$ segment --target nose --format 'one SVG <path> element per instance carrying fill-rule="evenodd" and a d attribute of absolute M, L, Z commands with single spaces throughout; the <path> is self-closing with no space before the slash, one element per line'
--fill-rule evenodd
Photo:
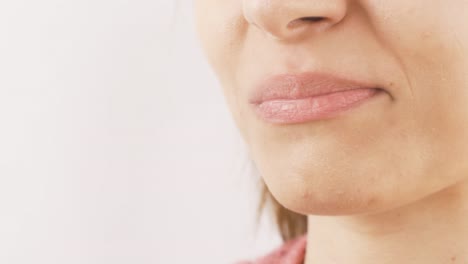
<path fill-rule="evenodd" d="M 347 0 L 243 0 L 243 10 L 245 19 L 252 25 L 256 26 L 261 30 L 277 39 L 284 41 L 289 41 L 304 37 L 313 32 L 321 31 L 331 27 L 342 21 L 348 11 Z"/>

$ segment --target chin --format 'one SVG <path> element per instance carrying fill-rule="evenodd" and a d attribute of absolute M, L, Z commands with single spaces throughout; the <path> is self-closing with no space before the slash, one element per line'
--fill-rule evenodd
<path fill-rule="evenodd" d="M 391 181 L 396 175 L 378 173 L 369 168 L 361 168 L 360 170 L 338 169 L 333 170 L 314 167 L 306 170 L 296 170 L 290 167 L 286 170 L 276 167 L 270 166 L 263 171 L 260 167 L 260 172 L 271 193 L 279 203 L 288 209 L 297 213 L 305 215 L 330 215 L 330 216 L 366 214 L 387 210 L 410 198 L 405 196 L 412 191 L 404 192 L 403 188 L 395 188 L 400 186 L 396 186 L 398 181 Z"/>
<path fill-rule="evenodd" d="M 385 209 L 389 205 L 382 202 L 384 199 L 371 190 L 364 190 L 356 186 L 340 190 L 336 185 L 331 188 L 320 189 L 316 186 L 308 186 L 300 185 L 285 186 L 283 185 L 278 188 L 270 187 L 270 190 L 278 202 L 288 209 L 297 213 L 305 215 L 327 215 L 332 216 L 364 214 L 380 211 Z M 336 191 L 326 191 L 332 189 Z"/>

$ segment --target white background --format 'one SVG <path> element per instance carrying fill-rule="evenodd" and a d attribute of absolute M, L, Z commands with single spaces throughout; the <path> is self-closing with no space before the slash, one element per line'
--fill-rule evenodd
<path fill-rule="evenodd" d="M 271 224 L 266 221 L 256 237 L 254 226 L 255 194 L 255 174 L 249 170 L 244 147 L 224 103 L 220 88 L 211 70 L 204 60 L 194 34 L 190 1 L 155 0 L 2 0 L 0 7 L 0 263 L 95 264 L 145 263 L 229 263 L 266 252 L 279 243 L 279 237 L 271 231 Z"/>

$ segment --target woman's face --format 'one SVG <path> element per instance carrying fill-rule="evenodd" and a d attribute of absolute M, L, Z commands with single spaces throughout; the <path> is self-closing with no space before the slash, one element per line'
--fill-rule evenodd
<path fill-rule="evenodd" d="M 466 20 L 468 0 L 387 0 L 196 0 L 197 29 L 208 59 L 220 81 L 229 107 L 261 175 L 272 193 L 280 203 L 291 210 L 304 214 L 339 215 L 376 212 L 409 203 L 463 180 L 468 174 L 468 28 Z M 339 93 L 333 98 L 312 101 L 310 95 L 319 88 L 325 91 L 332 88 L 380 88 L 380 92 L 371 97 L 369 92 L 376 89 L 355 89 L 353 94 Z M 353 106 L 338 111 L 340 106 Z"/>

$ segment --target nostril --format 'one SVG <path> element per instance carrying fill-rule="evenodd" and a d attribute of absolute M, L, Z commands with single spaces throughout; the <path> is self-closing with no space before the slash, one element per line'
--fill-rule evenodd
<path fill-rule="evenodd" d="M 293 28 L 304 24 L 315 23 L 320 22 L 326 19 L 325 17 L 313 16 L 309 17 L 303 17 L 292 21 L 286 26 L 289 28 Z"/>
<path fill-rule="evenodd" d="M 324 17 L 304 17 L 299 19 L 300 21 L 311 22 L 318 22 L 325 19 Z"/>

